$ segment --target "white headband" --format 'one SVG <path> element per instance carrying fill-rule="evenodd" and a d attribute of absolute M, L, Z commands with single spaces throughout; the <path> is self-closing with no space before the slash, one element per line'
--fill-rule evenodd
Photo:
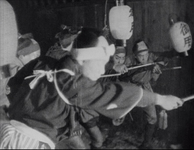
<path fill-rule="evenodd" d="M 100 47 L 84 48 L 76 49 L 77 57 L 76 59 L 79 60 L 98 60 L 96 59 L 100 60 L 98 59 L 102 60 L 100 59 L 104 60 L 108 60 L 110 56 L 114 55 L 115 51 L 115 47 L 114 44 L 112 44 L 106 47 Z"/>

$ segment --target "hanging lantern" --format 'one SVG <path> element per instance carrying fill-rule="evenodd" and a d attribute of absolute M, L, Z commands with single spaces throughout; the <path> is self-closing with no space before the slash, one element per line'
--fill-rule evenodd
<path fill-rule="evenodd" d="M 116 6 L 112 8 L 111 9 L 109 13 L 109 21 L 110 31 L 113 37 L 117 40 L 121 40 L 123 42 L 122 45 L 122 46 L 126 46 L 126 40 L 127 40 L 132 36 L 133 32 L 133 20 L 134 22 L 132 10 L 129 6 L 125 5 L 123 0 L 116 0 Z"/>
<path fill-rule="evenodd" d="M 184 52 L 185 56 L 188 56 L 188 52 L 186 51 L 190 50 L 190 49 L 192 45 L 192 37 L 189 26 L 184 22 L 178 22 L 174 23 L 173 20 L 171 20 L 172 26 L 171 26 L 169 31 L 171 40 L 173 47 L 176 51 L 180 53 Z"/>
<path fill-rule="evenodd" d="M 17 43 L 17 36 L 18 36 L 16 20 L 14 11 L 11 5 L 5 0 L 0 0 L 0 66 L 6 65 L 11 63 L 12 62 L 13 62 L 16 57 Z"/>

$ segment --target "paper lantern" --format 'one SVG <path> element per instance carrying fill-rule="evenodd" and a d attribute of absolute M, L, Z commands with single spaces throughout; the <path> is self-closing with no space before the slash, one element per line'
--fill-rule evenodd
<path fill-rule="evenodd" d="M 13 62 L 16 57 L 17 43 L 17 35 L 18 37 L 17 28 L 15 14 L 11 5 L 5 0 L 0 0 L 0 66 L 6 65 L 11 63 L 12 62 Z"/>
<path fill-rule="evenodd" d="M 124 45 L 122 46 L 126 46 L 126 40 L 130 38 L 132 36 L 133 32 L 133 20 L 134 22 L 132 10 L 129 6 L 125 5 L 123 5 L 123 1 L 121 0 L 119 4 L 117 0 L 117 6 L 112 7 L 109 13 L 109 21 L 110 31 L 113 37 L 117 40 L 122 40 L 124 41 Z"/>
<path fill-rule="evenodd" d="M 171 40 L 173 47 L 176 51 L 180 53 L 183 52 L 184 52 L 187 57 L 188 55 L 187 51 L 190 50 L 190 49 L 192 45 L 192 37 L 189 26 L 184 22 L 176 22 L 178 23 L 174 23 L 171 27 L 169 31 Z"/>

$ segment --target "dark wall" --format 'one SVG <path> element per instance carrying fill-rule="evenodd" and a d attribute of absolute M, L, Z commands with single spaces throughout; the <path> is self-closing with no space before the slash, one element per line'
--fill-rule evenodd
<path fill-rule="evenodd" d="M 96 27 L 100 29 L 104 27 L 105 12 L 105 8 L 106 8 L 107 21 L 106 23 L 108 26 L 108 14 L 111 7 L 115 6 L 115 1 L 109 0 L 108 1 L 104 0 L 8 0 L 12 5 L 16 13 L 18 24 L 18 28 L 20 33 L 24 34 L 25 33 L 32 32 L 35 39 L 40 43 L 42 50 L 43 55 L 53 43 L 53 39 L 55 35 L 59 30 L 60 25 L 64 24 L 72 26 L 79 26 Z M 169 20 L 170 16 L 175 21 L 183 21 L 187 23 L 190 27 L 192 34 L 194 31 L 194 21 L 193 10 L 194 2 L 191 0 L 125 0 L 125 4 L 130 6 L 133 10 L 134 20 L 134 29 L 132 37 L 127 41 L 127 49 L 129 56 L 132 52 L 132 48 L 135 41 L 139 39 L 144 39 L 147 43 L 152 51 L 166 51 L 173 50 L 170 40 L 168 31 L 171 26 Z M 167 81 L 168 77 L 173 77 L 173 79 L 169 79 L 169 82 L 161 83 L 160 88 L 162 92 L 169 92 L 173 93 L 180 94 L 181 85 L 189 87 L 185 89 L 193 89 L 193 60 L 193 47 L 189 52 L 189 57 L 179 59 L 179 64 L 183 65 L 183 72 L 180 70 L 165 72 L 163 75 Z M 171 89 L 165 87 L 169 87 L 167 83 L 172 83 Z M 176 65 L 178 61 L 172 61 L 172 64 Z M 187 83 L 185 79 L 192 81 Z M 110 34 L 110 39 L 114 40 Z M 107 8 L 105 5 L 107 1 Z M 184 73 L 187 72 L 187 75 Z M 167 77 L 164 75 L 167 74 Z"/>
<path fill-rule="evenodd" d="M 81 26 L 96 27 L 101 29 L 104 27 L 105 11 L 105 0 L 40 0 L 8 0 L 13 6 L 15 10 L 18 22 L 18 27 L 20 32 L 23 33 L 32 32 L 37 40 L 42 43 L 43 42 L 51 40 L 59 29 L 61 23 L 68 25 L 75 26 Z M 193 21 L 192 8 L 194 2 L 190 0 L 129 0 L 125 0 L 125 4 L 130 6 L 133 10 L 134 18 L 134 29 L 133 36 L 128 40 L 127 44 L 127 48 L 129 55 L 135 41 L 140 38 L 144 39 L 148 44 L 152 50 L 157 51 L 164 51 L 169 50 L 172 48 L 171 44 L 169 40 L 169 36 L 168 31 L 170 27 L 169 19 L 170 15 L 176 21 L 183 21 L 187 22 L 193 32 Z M 107 7 L 107 25 L 108 23 L 108 13 L 111 7 L 116 5 L 114 0 L 108 0 Z M 114 41 L 114 39 L 110 38 Z"/>
<path fill-rule="evenodd" d="M 104 9 L 105 0 L 97 1 L 89 0 L 91 1 L 83 0 L 85 1 L 75 0 L 77 1 L 69 0 L 13 0 L 8 0 L 12 5 L 16 13 L 18 24 L 18 28 L 20 33 L 25 34 L 23 33 L 33 32 L 34 38 L 38 41 L 42 48 L 42 52 L 45 53 L 50 46 L 52 45 L 52 41 L 55 35 L 59 30 L 60 25 L 63 24 L 73 26 L 78 26 L 97 27 L 103 29 Z"/>

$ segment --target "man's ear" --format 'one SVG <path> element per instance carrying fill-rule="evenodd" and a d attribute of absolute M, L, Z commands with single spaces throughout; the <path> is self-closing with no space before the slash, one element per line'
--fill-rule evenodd
<path fill-rule="evenodd" d="M 80 65 L 82 66 L 84 62 L 83 60 L 77 60 Z"/>

